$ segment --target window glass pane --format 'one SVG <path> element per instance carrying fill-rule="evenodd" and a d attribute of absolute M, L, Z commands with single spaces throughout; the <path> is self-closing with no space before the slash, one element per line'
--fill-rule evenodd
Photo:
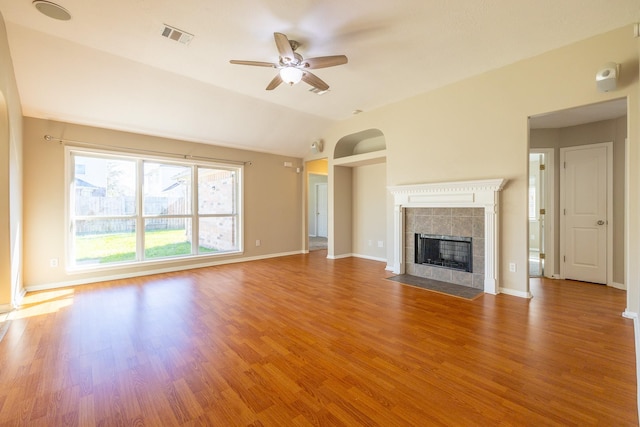
<path fill-rule="evenodd" d="M 237 233 L 237 217 L 232 216 L 230 217 L 220 217 L 200 218 L 199 225 L 199 246 L 200 253 L 215 252 L 221 252 L 238 250 Z"/>
<path fill-rule="evenodd" d="M 119 263 L 138 263 L 148 260 L 165 260 L 181 257 L 221 253 L 240 252 L 242 245 L 239 237 L 242 226 L 240 185 L 242 168 L 231 165 L 195 163 L 167 158 L 146 159 L 129 153 L 108 152 L 88 150 L 68 150 L 69 173 L 66 188 L 72 191 L 68 196 L 69 204 L 69 221 L 73 226 L 67 235 L 69 251 L 69 265 L 83 269 Z M 199 186 L 193 186 L 196 172 Z M 193 208 L 196 198 L 198 202 L 197 210 Z"/>
<path fill-rule="evenodd" d="M 81 216 L 115 216 L 134 215 L 136 211 L 135 196 L 136 186 L 135 161 L 112 158 L 93 157 L 76 155 L 74 159 L 75 164 L 74 171 L 74 193 L 75 214 Z"/>
<path fill-rule="evenodd" d="M 181 215 L 190 214 L 191 210 L 191 167 L 171 164 L 152 162 L 144 162 L 144 198 L 143 202 L 145 215 Z"/>
<path fill-rule="evenodd" d="M 229 170 L 200 167 L 198 169 L 198 186 L 199 214 L 224 214 L 229 215 L 235 213 L 236 193 L 236 171 L 229 171 Z"/>
<path fill-rule="evenodd" d="M 192 233 L 191 224 L 191 219 L 187 218 L 155 218 L 145 220 L 145 259 L 162 258 L 189 255 L 192 253 L 191 248 L 191 237 Z"/>
<path fill-rule="evenodd" d="M 102 220 L 77 220 L 74 225 L 74 240 L 73 244 L 75 255 L 74 260 L 75 265 L 105 264 L 132 261 L 136 260 L 136 243 L 135 220 L 123 219 L 106 219 Z"/>

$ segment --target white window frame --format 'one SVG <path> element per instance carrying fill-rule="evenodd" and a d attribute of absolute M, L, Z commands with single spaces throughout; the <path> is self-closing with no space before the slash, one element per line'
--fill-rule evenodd
<path fill-rule="evenodd" d="M 107 270 L 144 265 L 172 263 L 183 260 L 220 257 L 244 253 L 244 217 L 243 213 L 244 197 L 244 165 L 235 163 L 227 163 L 223 161 L 190 160 L 169 156 L 152 155 L 70 146 L 65 146 L 65 219 L 67 226 L 65 242 L 66 263 L 67 271 Z M 105 264 L 76 265 L 73 250 L 75 213 L 72 205 L 75 197 L 75 163 L 73 159 L 74 155 L 110 158 L 117 158 L 135 161 L 137 178 L 136 187 L 136 214 L 129 216 L 122 216 L 122 220 L 128 218 L 136 221 L 136 260 Z M 145 215 L 143 209 L 143 197 L 144 173 L 143 166 L 145 161 L 162 163 L 190 167 L 192 176 L 191 195 L 191 213 L 179 216 L 191 218 L 192 228 L 192 254 L 160 258 L 144 259 L 144 249 L 145 219 L 153 218 L 153 215 Z M 199 243 L 199 218 L 228 217 L 228 214 L 199 214 L 198 209 L 198 167 L 224 169 L 236 171 L 236 189 L 235 213 L 236 223 L 235 237 L 238 249 L 211 253 L 197 254 L 197 250 Z"/>

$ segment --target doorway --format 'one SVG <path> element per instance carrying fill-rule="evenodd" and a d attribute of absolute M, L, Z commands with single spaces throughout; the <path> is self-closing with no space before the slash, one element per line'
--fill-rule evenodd
<path fill-rule="evenodd" d="M 531 152 L 529 156 L 529 180 L 528 203 L 529 233 L 529 253 L 528 257 L 529 269 L 529 275 L 532 277 L 539 277 L 544 276 L 545 258 L 546 254 L 545 249 L 545 219 L 546 213 L 545 194 L 546 168 L 545 153 Z"/>
<path fill-rule="evenodd" d="M 628 127 L 626 97 L 598 103 L 529 117 L 529 161 L 531 154 L 548 150 L 549 156 L 545 155 L 545 176 L 539 179 L 546 181 L 545 214 L 542 218 L 544 232 L 539 238 L 544 249 L 541 274 L 549 278 L 565 278 L 603 283 L 621 289 L 626 289 L 625 276 L 627 257 L 625 249 L 625 215 L 627 202 L 625 193 L 626 159 Z M 564 223 L 566 203 L 575 203 L 581 216 L 587 208 L 588 192 L 574 201 L 567 198 L 567 186 L 561 183 L 561 179 L 585 182 L 593 179 L 593 167 L 575 166 L 589 171 L 577 171 L 578 175 L 564 176 L 566 156 L 569 152 L 569 168 L 574 160 L 575 155 L 583 146 L 594 148 L 607 143 L 610 147 L 607 156 L 607 199 L 611 205 L 603 218 L 594 219 L 597 227 L 597 221 L 604 221 L 601 228 L 607 229 L 603 244 L 587 243 L 587 237 L 596 238 L 596 230 L 577 229 L 570 223 Z M 606 259 L 606 277 L 576 276 L 570 268 L 565 271 L 567 259 L 571 262 L 579 264 L 594 264 L 594 258 Z M 574 240 L 570 243 L 580 250 L 585 245 L 605 247 L 606 254 L 582 252 L 567 254 L 569 237 Z M 528 238 L 538 236 L 536 227 L 528 222 Z M 572 237 L 564 231 L 564 225 L 574 229 Z M 535 219 L 533 210 L 527 209 L 529 219 Z M 536 200 L 538 196 L 531 192 L 530 197 Z M 529 249 L 536 248 L 529 240 Z M 551 184 L 553 173 L 556 180 Z M 535 268 L 530 267 L 533 274 Z"/>
<path fill-rule="evenodd" d="M 308 251 L 321 250 L 326 250 L 328 247 L 328 164 L 327 159 L 320 159 L 305 163 L 306 177 L 307 184 L 306 189 L 307 198 L 306 203 L 307 218 L 306 231 L 306 240 Z"/>

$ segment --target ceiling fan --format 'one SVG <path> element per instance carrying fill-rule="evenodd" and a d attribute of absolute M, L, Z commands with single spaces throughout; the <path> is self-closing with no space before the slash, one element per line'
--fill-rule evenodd
<path fill-rule="evenodd" d="M 300 45 L 297 41 L 288 39 L 287 36 L 281 33 L 275 32 L 274 35 L 276 45 L 279 55 L 279 59 L 277 63 L 256 61 L 234 60 L 230 60 L 231 64 L 247 65 L 276 68 L 280 71 L 267 86 L 265 90 L 273 90 L 284 82 L 292 85 L 302 81 L 321 91 L 325 91 L 329 89 L 329 85 L 308 70 L 331 67 L 348 63 L 348 58 L 344 55 L 339 55 L 327 56 L 304 59 L 296 50 Z"/>

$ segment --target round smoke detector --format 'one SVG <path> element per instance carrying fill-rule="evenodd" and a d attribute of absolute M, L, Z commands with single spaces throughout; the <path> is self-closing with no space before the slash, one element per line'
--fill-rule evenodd
<path fill-rule="evenodd" d="M 49 17 L 54 19 L 66 21 L 71 19 L 71 15 L 66 9 L 59 5 L 48 1 L 42 0 L 34 0 L 33 5 L 43 14 Z"/>

